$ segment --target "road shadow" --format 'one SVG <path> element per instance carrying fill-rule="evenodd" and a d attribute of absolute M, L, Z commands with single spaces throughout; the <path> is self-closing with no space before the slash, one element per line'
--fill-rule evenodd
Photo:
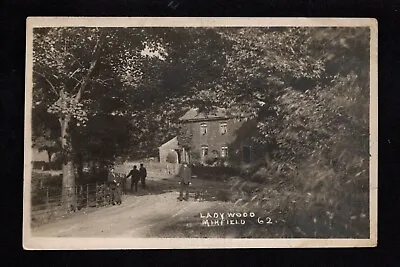
<path fill-rule="evenodd" d="M 139 182 L 138 186 L 137 193 L 133 187 L 133 190 L 129 189 L 124 189 L 124 194 L 127 196 L 138 196 L 153 195 L 157 195 L 172 192 L 179 192 L 179 186 L 180 185 L 175 182 L 168 179 L 164 179 L 160 180 L 147 180 L 146 183 L 146 187 L 144 190 Z"/>
<path fill-rule="evenodd" d="M 235 196 L 235 192 L 223 181 L 213 181 L 200 179 L 192 180 L 192 183 L 189 188 L 190 199 L 198 201 L 208 201 L 212 202 L 217 201 L 230 202 L 236 200 Z M 179 182 L 173 179 L 168 178 L 164 178 L 159 180 L 150 180 L 146 181 L 146 189 L 143 189 L 139 183 L 138 187 L 138 191 L 136 192 L 129 189 L 124 192 L 126 196 L 136 196 L 155 195 L 167 193 L 171 192 L 175 192 L 179 194 L 180 187 Z"/>

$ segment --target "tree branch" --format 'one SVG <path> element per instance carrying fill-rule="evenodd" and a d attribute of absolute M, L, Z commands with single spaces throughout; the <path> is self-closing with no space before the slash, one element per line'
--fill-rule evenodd
<path fill-rule="evenodd" d="M 109 79 L 90 79 L 91 82 L 94 82 L 99 84 L 105 86 L 107 81 L 114 80 L 111 78 L 107 78 Z"/>
<path fill-rule="evenodd" d="M 73 77 L 80 69 L 78 67 L 73 73 L 69 75 L 69 78 L 74 78 L 76 81 L 77 79 Z"/>
<path fill-rule="evenodd" d="M 82 82 L 77 79 L 75 79 L 77 82 L 72 91 L 74 91 L 81 83 Z"/>
<path fill-rule="evenodd" d="M 74 58 L 74 62 L 73 63 L 77 62 L 82 68 L 83 66 L 83 64 L 79 61 L 77 57 L 70 52 L 66 52 L 67 55 L 69 55 Z"/>
<path fill-rule="evenodd" d="M 47 83 L 51 86 L 52 91 L 58 96 L 59 96 L 59 94 L 52 83 L 50 82 L 44 74 L 38 72 L 33 70 L 33 72 L 39 75 L 45 79 Z"/>
<path fill-rule="evenodd" d="M 77 101 L 78 100 L 79 101 L 90 79 L 90 77 L 97 64 L 99 57 L 99 56 L 101 49 L 101 35 L 100 35 L 97 40 L 96 44 L 94 48 L 93 57 L 92 61 L 84 79 L 81 81 L 81 85 L 75 97 Z"/>

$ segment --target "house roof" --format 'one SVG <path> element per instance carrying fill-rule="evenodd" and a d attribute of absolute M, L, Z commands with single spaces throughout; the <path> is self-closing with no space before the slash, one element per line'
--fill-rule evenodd
<path fill-rule="evenodd" d="M 237 117 L 243 118 L 248 117 L 252 114 L 249 113 L 239 113 L 229 109 L 230 110 L 223 108 L 217 108 L 216 110 L 208 112 L 208 113 L 203 112 L 199 112 L 199 108 L 192 108 L 186 112 L 183 116 L 178 119 L 181 121 L 203 121 L 208 120 L 227 119 Z"/>
<path fill-rule="evenodd" d="M 229 112 L 224 108 L 217 108 L 215 111 L 207 113 L 201 112 L 198 111 L 198 108 L 193 108 L 189 110 L 178 120 L 184 121 L 203 120 L 215 119 L 220 118 L 229 118 L 230 116 Z"/>
<path fill-rule="evenodd" d="M 179 143 L 177 137 L 178 136 L 176 136 L 160 146 L 159 148 L 165 148 L 174 149 L 178 149 L 179 147 Z"/>

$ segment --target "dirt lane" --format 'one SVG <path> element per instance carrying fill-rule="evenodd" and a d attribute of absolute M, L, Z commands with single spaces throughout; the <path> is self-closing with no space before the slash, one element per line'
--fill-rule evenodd
<path fill-rule="evenodd" d="M 199 214 L 202 211 L 206 212 L 214 210 L 228 204 L 218 201 L 197 201 L 192 198 L 188 202 L 184 201 L 181 202 L 177 200 L 176 181 L 167 179 L 155 181 L 149 181 L 149 189 L 140 191 L 138 195 L 130 195 L 124 196 L 123 203 L 119 206 L 112 206 L 101 208 L 92 212 L 86 213 L 78 214 L 66 219 L 44 225 L 34 229 L 32 233 L 34 236 L 51 237 L 150 237 L 155 235 L 159 230 L 168 225 L 180 224 L 183 222 L 197 220 L 200 225 L 201 220 Z M 222 184 L 209 181 L 194 181 L 194 188 L 204 190 L 212 188 L 215 189 Z"/>

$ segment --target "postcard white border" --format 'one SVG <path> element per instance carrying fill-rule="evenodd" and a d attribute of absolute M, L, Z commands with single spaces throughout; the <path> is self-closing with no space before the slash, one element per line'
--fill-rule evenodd
<path fill-rule="evenodd" d="M 378 56 L 378 23 L 376 19 L 370 18 L 211 18 L 199 17 L 195 18 L 175 17 L 28 17 L 26 25 L 26 75 L 25 96 L 24 173 L 23 248 L 29 250 L 39 250 L 106 249 L 175 249 L 206 248 L 299 248 L 322 247 L 373 247 L 377 245 L 377 203 L 378 181 L 377 173 L 378 161 Z M 301 27 L 370 27 L 370 166 L 370 239 L 291 239 L 221 239 L 209 238 L 205 239 L 189 238 L 43 238 L 31 236 L 30 216 L 31 154 L 31 119 L 32 97 L 32 44 L 33 38 L 32 34 L 33 28 L 42 27 L 263 27 L 286 27 L 290 26 Z"/>

